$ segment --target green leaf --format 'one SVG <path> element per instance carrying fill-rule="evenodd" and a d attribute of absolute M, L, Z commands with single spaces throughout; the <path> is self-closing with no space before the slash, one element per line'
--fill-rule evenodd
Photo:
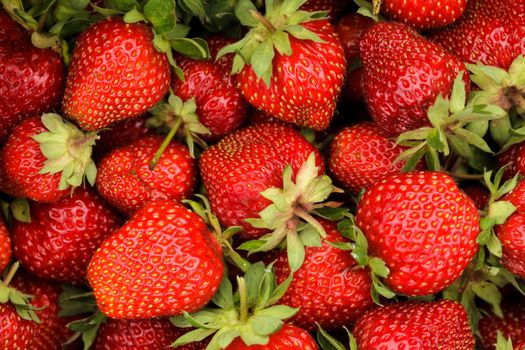
<path fill-rule="evenodd" d="M 31 223 L 30 206 L 28 200 L 25 198 L 15 198 L 11 203 L 10 205 L 13 216 L 16 220 L 22 222 L 27 223 Z"/>
<path fill-rule="evenodd" d="M 134 8 L 140 9 L 140 5 L 138 1 L 136 0 L 105 0 L 104 3 L 105 7 L 111 9 L 116 10 L 122 13 L 124 13 L 130 11 Z"/>
<path fill-rule="evenodd" d="M 445 145 L 446 139 L 444 143 L 442 138 L 440 130 L 437 128 L 433 128 L 428 134 L 426 140 L 429 146 L 434 149 L 442 153 L 445 149 Z"/>
<path fill-rule="evenodd" d="M 317 43 L 322 43 L 324 42 L 318 35 L 311 31 L 300 25 L 288 25 L 284 27 L 281 29 L 287 32 L 294 37 L 301 40 L 309 40 L 313 41 Z"/>
<path fill-rule="evenodd" d="M 321 238 L 318 232 L 314 227 L 310 225 L 306 225 L 304 229 L 299 233 L 299 237 L 304 246 L 309 247 L 321 247 L 322 245 Z"/>
<path fill-rule="evenodd" d="M 135 23 L 143 21 L 146 21 L 146 19 L 143 14 L 143 13 L 138 10 L 137 8 L 133 8 L 132 10 L 126 13 L 123 17 L 124 22 L 129 23 Z"/>
<path fill-rule="evenodd" d="M 253 56 L 257 58 L 256 60 L 252 60 L 251 64 L 253 70 L 256 74 L 258 78 L 262 78 L 266 85 L 266 86 L 270 86 L 270 80 L 272 73 L 273 66 L 272 63 L 275 53 L 273 45 L 273 40 L 269 39 L 259 45 L 255 50 Z"/>
<path fill-rule="evenodd" d="M 174 39 L 169 42 L 172 48 L 176 51 L 188 57 L 196 59 L 209 59 L 210 55 L 209 49 L 206 41 L 197 37 L 192 39 L 188 38 L 180 38 L 178 39 Z"/>
<path fill-rule="evenodd" d="M 177 20 L 175 9 L 175 0 L 148 0 L 143 7 L 144 14 L 148 21 L 152 24 L 154 29 L 157 34 L 161 34 L 169 32 L 176 28 Z"/>
<path fill-rule="evenodd" d="M 502 256 L 502 245 L 500 241 L 497 236 L 493 233 L 492 233 L 489 240 L 487 244 L 487 247 L 490 253 L 497 257 L 501 258 Z"/>
<path fill-rule="evenodd" d="M 186 12 L 191 14 L 203 20 L 205 16 L 205 4 L 203 0 L 179 0 L 179 3 L 181 6 Z"/>
<path fill-rule="evenodd" d="M 426 163 L 429 170 L 434 171 L 441 171 L 441 166 L 438 152 L 434 148 L 430 147 L 425 154 Z"/>
<path fill-rule="evenodd" d="M 454 133 L 464 140 L 466 143 L 476 147 L 484 151 L 484 152 L 491 153 L 492 155 L 493 152 L 488 145 L 484 139 L 475 133 L 466 129 L 461 128 L 454 130 Z"/>
<path fill-rule="evenodd" d="M 238 19 L 243 26 L 251 27 L 255 27 L 260 23 L 257 19 L 253 17 L 252 13 L 253 11 L 257 12 L 257 9 L 253 3 L 249 0 L 239 0 L 235 7 L 235 14 Z"/>
<path fill-rule="evenodd" d="M 318 324 L 317 340 L 323 350 L 347 350 L 342 343 L 337 340 L 332 336 L 328 333 Z"/>
<path fill-rule="evenodd" d="M 213 334 L 218 330 L 214 329 L 195 329 L 181 336 L 174 341 L 171 346 L 174 347 L 180 346 L 203 340 Z"/>
<path fill-rule="evenodd" d="M 284 320 L 293 317 L 299 310 L 299 308 L 292 308 L 288 306 L 284 305 L 274 305 L 276 306 L 269 307 L 267 308 L 256 312 L 255 315 L 260 316 L 265 316 L 272 317 L 278 319 Z"/>
<path fill-rule="evenodd" d="M 305 257 L 305 249 L 303 244 L 299 238 L 296 232 L 288 232 L 287 239 L 287 254 L 291 271 L 296 272 L 302 265 L 304 261 Z"/>
<path fill-rule="evenodd" d="M 268 305 L 272 305 L 278 302 L 284 295 L 293 281 L 293 274 L 290 274 L 285 280 L 274 289 L 267 303 Z"/>
<path fill-rule="evenodd" d="M 450 100 L 450 111 L 453 113 L 457 113 L 461 111 L 465 108 L 466 94 L 465 84 L 463 78 L 465 72 L 461 71 L 455 79 Z"/>
<path fill-rule="evenodd" d="M 282 327 L 283 323 L 281 319 L 274 317 L 266 315 L 255 315 L 250 318 L 250 320 L 252 331 L 258 335 L 264 336 L 268 336 L 277 332 Z"/>
<path fill-rule="evenodd" d="M 450 102 L 441 95 L 438 95 L 433 105 L 429 107 L 428 112 L 428 118 L 433 126 L 437 128 L 446 124 L 449 113 Z"/>
<path fill-rule="evenodd" d="M 235 308 L 235 304 L 233 294 L 233 290 L 232 285 L 226 273 L 223 277 L 221 284 L 218 290 L 215 294 L 212 299 L 213 303 L 223 309 L 228 310 Z"/>
<path fill-rule="evenodd" d="M 390 271 L 383 260 L 377 257 L 374 257 L 369 260 L 369 265 L 371 270 L 373 274 L 378 276 L 384 278 L 388 277 Z"/>
<path fill-rule="evenodd" d="M 495 285 L 487 281 L 479 281 L 481 282 L 472 283 L 471 287 L 473 291 L 478 297 L 482 299 L 486 302 L 493 307 L 494 311 L 497 315 L 503 316 L 500 305 L 502 300 L 502 296 L 499 288 Z"/>
<path fill-rule="evenodd" d="M 288 34 L 282 31 L 276 31 L 272 36 L 272 40 L 275 46 L 275 49 L 282 55 L 287 56 L 291 56 L 292 52 L 291 46 Z"/>
<path fill-rule="evenodd" d="M 508 201 L 498 201 L 489 205 L 489 214 L 488 214 L 490 218 L 495 218 L 496 224 L 500 225 L 504 223 L 510 215 L 516 211 L 516 207 L 512 203 Z"/>

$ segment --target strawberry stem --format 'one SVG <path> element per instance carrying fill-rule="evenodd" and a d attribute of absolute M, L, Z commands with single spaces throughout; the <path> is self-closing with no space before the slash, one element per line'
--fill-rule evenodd
<path fill-rule="evenodd" d="M 154 170 L 163 153 L 175 135 L 179 128 L 182 123 L 182 118 L 177 118 L 175 122 L 171 128 L 170 131 L 160 146 L 151 162 L 150 161 L 149 168 L 150 170 Z"/>
<path fill-rule="evenodd" d="M 238 254 L 229 244 L 225 246 L 226 250 L 225 253 L 226 257 L 230 259 L 232 263 L 242 271 L 242 272 L 246 273 L 250 267 L 251 263 Z"/>
<path fill-rule="evenodd" d="M 275 26 L 271 23 L 259 12 L 255 10 L 250 10 L 250 15 L 260 22 L 262 24 L 272 33 L 274 33 L 276 30 Z"/>
<path fill-rule="evenodd" d="M 20 265 L 21 264 L 17 261 L 12 265 L 3 282 L 7 287 L 16 273 Z"/>
<path fill-rule="evenodd" d="M 248 293 L 246 285 L 244 278 L 238 276 L 237 278 L 239 294 L 240 302 L 240 320 L 241 324 L 245 324 L 247 322 L 248 318 Z"/>

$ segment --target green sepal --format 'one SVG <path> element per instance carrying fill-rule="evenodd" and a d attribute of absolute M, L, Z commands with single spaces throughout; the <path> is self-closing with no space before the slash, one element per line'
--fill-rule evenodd
<path fill-rule="evenodd" d="M 177 38 L 169 41 L 171 48 L 179 53 L 183 54 L 185 56 L 195 59 L 210 59 L 210 52 L 207 43 L 204 39 L 198 38 Z"/>
<path fill-rule="evenodd" d="M 38 22 L 30 15 L 25 11 L 24 6 L 22 0 L 0 0 L 5 10 L 9 13 L 10 17 L 23 27 L 29 31 L 33 32 L 37 31 L 38 26 Z"/>
<path fill-rule="evenodd" d="M 30 208 L 29 201 L 25 198 L 15 198 L 10 204 L 10 210 L 12 214 L 13 217 L 18 221 L 26 223 L 30 223 L 31 221 Z"/>
<path fill-rule="evenodd" d="M 514 349 L 511 337 L 505 338 L 503 334 L 498 330 L 497 335 L 497 341 L 496 345 L 495 350 L 514 350 Z"/>
<path fill-rule="evenodd" d="M 206 9 L 205 5 L 207 6 L 206 2 L 202 0 L 179 0 L 178 3 L 182 10 L 189 14 L 199 18 L 202 22 L 205 18 L 206 13 Z"/>
<path fill-rule="evenodd" d="M 364 0 L 354 0 L 354 2 L 358 7 L 357 13 L 370 18 L 374 20 L 376 22 L 378 22 L 383 19 L 378 15 L 377 8 L 375 10 L 372 3 L 368 1 Z"/>

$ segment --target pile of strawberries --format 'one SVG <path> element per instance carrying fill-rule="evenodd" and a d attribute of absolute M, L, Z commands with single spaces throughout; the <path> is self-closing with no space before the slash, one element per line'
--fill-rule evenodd
<path fill-rule="evenodd" d="M 316 0 L 167 0 L 43 1 L 0 0 L 0 209 L 0 350 L 93 349 L 97 350 L 224 349 L 426 350 L 525 349 L 525 179 L 525 65 L 525 0 Z"/>

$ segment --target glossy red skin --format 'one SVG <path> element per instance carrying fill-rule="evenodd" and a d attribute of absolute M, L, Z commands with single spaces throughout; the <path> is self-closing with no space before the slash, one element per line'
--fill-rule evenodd
<path fill-rule="evenodd" d="M 153 45 L 153 33 L 150 27 L 144 23 L 126 24 L 118 17 L 112 17 L 94 24 L 81 34 L 76 41 L 66 82 L 66 89 L 62 105 L 62 109 L 68 117 L 77 123 L 82 129 L 90 131 L 101 129 L 121 120 L 136 117 L 144 113 L 162 99 L 168 90 L 170 82 L 170 70 L 166 55 L 157 51 Z"/>
<path fill-rule="evenodd" d="M 525 3 L 521 0 L 469 0 L 464 16 L 456 22 L 452 27 L 446 28 L 431 35 L 432 40 L 439 44 L 467 63 L 481 63 L 507 69 L 515 58 L 521 54 L 525 54 Z"/>
<path fill-rule="evenodd" d="M 181 205 L 169 200 L 152 201 L 136 212 L 126 224 L 105 241 L 93 257 L 88 270 L 88 281 L 94 292 L 99 309 L 109 317 L 119 319 L 149 318 L 153 317 L 181 315 L 183 311 L 191 313 L 199 310 L 209 302 L 220 285 L 224 269 L 221 249 L 216 239 L 199 216 Z"/>
<path fill-rule="evenodd" d="M 460 18 L 467 6 L 467 0 L 383 0 L 381 7 L 382 13 L 394 20 L 399 22 L 403 22 L 419 30 L 424 30 L 443 27 L 453 23 Z"/>
<path fill-rule="evenodd" d="M 463 63 L 437 45 L 420 36 L 417 32 L 408 26 L 401 23 L 385 22 L 379 22 L 364 34 L 360 42 L 360 54 L 364 68 L 363 83 L 366 100 L 372 117 L 385 131 L 390 136 L 396 136 L 403 132 L 430 125 L 427 115 L 428 108 L 433 104 L 439 95 L 449 96 L 455 79 L 461 71 L 467 71 Z M 468 91 L 469 85 L 469 76 L 465 73 L 463 77 Z"/>
<path fill-rule="evenodd" d="M 174 340 L 183 334 L 180 329 L 175 328 L 168 319 L 158 318 L 154 319 L 130 320 L 109 320 L 100 326 L 95 343 L 93 345 L 93 350 L 164 350 L 169 349 Z M 177 347 L 177 349 L 184 350 L 205 350 L 205 345 L 198 343 Z"/>
<path fill-rule="evenodd" d="M 282 188 L 282 173 L 286 165 L 291 165 L 294 175 L 313 151 L 316 156 L 316 164 L 320 169 L 320 173 L 325 173 L 320 153 L 306 139 L 291 127 L 284 124 L 267 122 L 250 126 L 235 132 L 222 139 L 219 143 L 208 148 L 202 155 L 200 161 L 201 176 L 209 198 L 212 210 L 225 227 L 234 226 L 241 226 L 244 230 L 238 235 L 244 239 L 256 239 L 268 231 L 255 228 L 248 224 L 245 219 L 259 217 L 259 212 L 272 203 L 259 193 L 271 187 Z"/>
<path fill-rule="evenodd" d="M 0 139 L 5 138 L 12 129 L 26 117 L 37 115 L 51 110 L 57 105 L 62 95 L 64 82 L 65 70 L 64 65 L 59 55 L 50 49 L 38 49 L 32 45 L 28 34 L 15 23 L 5 12 L 1 11 L 0 18 Z"/>
<path fill-rule="evenodd" d="M 471 199 L 459 190 L 452 178 L 444 173 L 427 171 L 406 173 L 391 176 L 375 184 L 366 191 L 358 205 L 356 222 L 368 240 L 370 255 L 383 259 L 391 272 L 385 281 L 390 288 L 397 292 L 412 296 L 434 294 L 446 288 L 456 280 L 468 265 L 478 250 L 476 239 L 480 231 L 479 222 L 479 215 L 475 206 Z"/>
<path fill-rule="evenodd" d="M 255 345 L 249 346 L 244 343 L 240 337 L 236 338 L 230 345 L 225 348 L 225 350 L 304 350 L 317 350 L 318 347 L 313 337 L 309 333 L 302 329 L 289 324 L 284 324 L 280 330 L 269 337 L 269 342 L 265 345 Z"/>
<path fill-rule="evenodd" d="M 110 128 L 102 130 L 99 134 L 100 138 L 96 142 L 96 144 L 93 150 L 94 157 L 99 160 L 101 159 L 113 149 L 129 145 L 140 138 L 145 136 L 154 134 L 154 129 L 148 128 L 146 125 L 146 120 L 151 117 L 148 113 L 136 118 L 123 120 L 112 125 Z"/>
<path fill-rule="evenodd" d="M 282 120 L 317 130 L 322 130 L 328 128 L 336 108 L 336 103 L 343 84 L 346 71 L 346 65 L 343 49 L 331 24 L 326 19 L 302 24 L 305 28 L 317 34 L 325 43 L 316 43 L 310 40 L 299 40 L 290 35 L 290 43 L 293 54 L 289 56 L 282 56 L 276 50 L 273 62 L 273 74 L 268 88 L 262 79 L 257 78 L 251 66 L 246 66 L 237 76 L 239 86 L 244 96 L 255 108 L 260 109 Z"/>
<path fill-rule="evenodd" d="M 374 304 L 370 296 L 371 280 L 369 271 L 359 268 L 349 252 L 331 246 L 324 242 L 321 247 L 306 247 L 305 261 L 299 270 L 294 273 L 292 282 L 285 295 L 278 301 L 281 304 L 296 308 L 300 308 L 298 313 L 288 321 L 304 329 L 311 331 L 317 328 L 316 322 L 325 329 L 337 329 L 352 323 L 367 309 Z M 274 266 L 277 282 L 282 283 L 290 274 L 289 264 L 286 250 L 279 254 Z M 326 240 L 332 242 L 343 242 L 347 241 L 337 230 L 337 225 L 333 222 L 322 220 L 321 222 L 327 233 Z"/>
<path fill-rule="evenodd" d="M 366 312 L 355 324 L 352 332 L 356 339 L 360 350 L 397 349 L 424 350 L 473 350 L 475 346 L 475 340 L 469 325 L 466 310 L 458 303 L 447 299 L 433 302 L 401 302 L 381 307 L 377 307 Z"/>
<path fill-rule="evenodd" d="M 70 193 L 71 189 L 59 190 L 61 173 L 51 174 L 39 174 L 46 160 L 45 156 L 41 153 L 39 143 L 31 137 L 48 131 L 41 122 L 40 117 L 33 117 L 25 120 L 18 125 L 9 136 L 5 144 L 0 151 L 0 187 L 2 191 L 14 197 L 24 197 L 35 201 L 48 203 L 53 202 L 65 197 Z"/>
<path fill-rule="evenodd" d="M 501 332 L 505 338 L 511 338 L 514 345 L 525 341 L 525 303 L 522 298 L 519 300 L 507 300 L 502 303 L 502 309 L 504 317 L 500 318 L 495 315 L 490 314 L 484 317 L 480 320 L 478 328 L 481 336 L 481 343 L 484 349 L 496 349 L 495 345 L 497 338 L 497 331 Z M 520 350 L 519 345 L 515 349 Z"/>
<path fill-rule="evenodd" d="M 489 202 L 490 197 L 490 193 L 487 188 L 480 184 L 469 184 L 462 187 L 462 191 L 469 196 L 470 200 L 471 198 L 478 210 L 485 210 Z"/>
<path fill-rule="evenodd" d="M 328 11 L 331 19 L 335 19 L 338 18 L 349 1 L 345 0 L 307 0 L 305 4 L 301 6 L 301 10 L 313 12 L 316 11 Z"/>
<path fill-rule="evenodd" d="M 99 162 L 96 184 L 98 192 L 112 205 L 124 213 L 130 215 L 151 200 L 160 199 L 171 199 L 179 201 L 190 196 L 195 184 L 195 162 L 190 156 L 187 147 L 174 141 L 167 147 L 153 171 L 149 170 L 149 164 L 163 141 L 163 137 L 159 135 L 151 135 L 139 139 L 127 146 L 115 149 Z"/>
<path fill-rule="evenodd" d="M 214 61 L 197 60 L 186 58 L 181 58 L 176 61 L 183 71 L 185 77 L 185 81 L 181 81 L 175 76 L 173 80 L 172 87 L 174 94 L 186 101 L 194 97 L 197 107 L 197 113 L 200 122 L 210 130 L 211 135 L 204 135 L 204 138 L 212 140 L 218 139 L 230 133 L 241 125 L 247 117 L 247 104 L 239 90 L 235 86 L 235 80 L 230 74 L 222 69 Z"/>
<path fill-rule="evenodd" d="M 351 61 L 359 56 L 359 48 L 358 43 L 361 35 L 375 23 L 373 19 L 364 16 L 357 13 L 350 13 L 340 19 L 335 26 L 335 30 L 344 49 L 345 55 L 348 63 L 353 62 Z"/>
<path fill-rule="evenodd" d="M 516 144 L 511 146 L 504 152 L 498 155 L 497 160 L 498 164 L 498 168 L 506 166 L 503 179 L 508 179 L 514 176 L 518 172 L 517 165 L 517 160 L 518 154 L 520 154 L 522 149 L 525 149 L 525 148 L 521 142 L 520 144 Z"/>
<path fill-rule="evenodd" d="M 1 275 L 11 260 L 12 252 L 10 235 L 3 216 L 0 216 L 0 275 Z"/>
<path fill-rule="evenodd" d="M 521 180 L 523 181 L 519 181 L 515 188 L 508 194 L 504 197 L 503 196 L 503 200 L 509 201 L 517 208 L 517 212 L 525 212 L 525 181 Z"/>
<path fill-rule="evenodd" d="M 355 194 L 390 175 L 400 173 L 406 162 L 400 162 L 394 163 L 395 160 L 406 148 L 396 144 L 394 140 L 387 138 L 378 125 L 368 122 L 362 122 L 349 127 L 345 128 L 338 133 L 332 142 L 328 162 L 329 167 L 335 178 L 343 184 L 345 188 Z"/>
<path fill-rule="evenodd" d="M 235 42 L 235 40 L 231 39 L 215 34 L 207 39 L 208 47 L 210 51 L 210 56 L 215 65 L 219 66 L 225 73 L 229 74 L 232 70 L 233 61 L 234 55 L 230 54 L 225 55 L 216 61 L 218 52 L 225 46 L 231 44 Z"/>
<path fill-rule="evenodd" d="M 14 249 L 15 254 L 23 266 L 32 273 L 41 277 L 71 283 L 81 283 L 85 282 L 87 267 L 95 251 L 110 234 L 119 227 L 120 219 L 112 208 L 97 194 L 92 190 L 88 191 L 80 187 L 71 195 L 51 204 L 30 202 L 31 223 L 24 223 L 14 219 L 12 228 Z"/>
<path fill-rule="evenodd" d="M 28 349 L 35 333 L 38 324 L 32 321 L 23 320 L 17 313 L 14 307 L 11 303 L 1 304 L 0 302 L 0 348 L 3 350 L 13 350 Z"/>
<path fill-rule="evenodd" d="M 59 284 L 44 280 L 25 273 L 16 275 L 11 285 L 21 292 L 34 296 L 31 300 L 31 304 L 38 309 L 43 309 L 36 312 L 41 322 L 36 327 L 29 349 L 34 350 L 42 350 L 61 349 L 63 344 L 72 336 L 74 332 L 67 328 L 67 324 L 73 320 L 71 319 L 58 317 L 60 311 L 59 302 L 59 297 L 63 290 Z"/>

